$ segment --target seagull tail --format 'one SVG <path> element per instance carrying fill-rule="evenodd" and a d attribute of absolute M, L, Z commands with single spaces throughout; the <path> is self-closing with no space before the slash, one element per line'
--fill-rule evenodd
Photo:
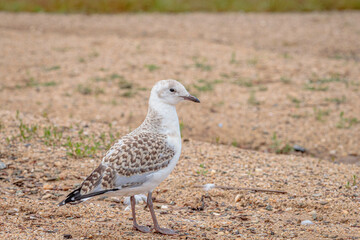
<path fill-rule="evenodd" d="M 58 206 L 62 206 L 68 203 L 71 204 L 78 204 L 87 200 L 91 199 L 91 198 L 108 192 L 120 190 L 117 188 L 111 189 L 98 191 L 83 195 L 81 195 L 81 188 L 77 188 L 79 189 L 76 189 L 67 196 L 66 199 L 65 199 L 58 204 Z"/>

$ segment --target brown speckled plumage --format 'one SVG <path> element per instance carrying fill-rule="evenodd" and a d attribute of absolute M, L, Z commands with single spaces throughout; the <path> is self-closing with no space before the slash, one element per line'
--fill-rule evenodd
<path fill-rule="evenodd" d="M 115 179 L 116 175 L 129 177 L 134 175 L 147 173 L 156 171 L 161 169 L 167 167 L 170 161 L 175 155 L 174 149 L 167 144 L 166 139 L 166 135 L 158 133 L 161 120 L 153 109 L 149 108 L 148 116 L 141 126 L 133 131 L 133 132 L 123 137 L 109 149 L 98 168 L 94 170 L 92 174 L 82 183 L 80 192 L 82 195 L 90 193 L 92 191 L 101 183 L 101 190 L 111 189 L 115 187 L 123 188 L 141 184 L 142 183 L 125 183 L 121 186 L 115 186 Z"/>

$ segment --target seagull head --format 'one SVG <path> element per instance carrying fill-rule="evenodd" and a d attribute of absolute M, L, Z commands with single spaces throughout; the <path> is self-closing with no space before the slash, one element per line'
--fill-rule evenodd
<path fill-rule="evenodd" d="M 166 104 L 175 105 L 184 100 L 187 100 L 195 102 L 200 103 L 200 100 L 194 96 L 190 95 L 189 93 L 183 85 L 179 82 L 175 80 L 170 79 L 168 80 L 162 80 L 157 82 L 154 86 L 151 91 L 151 97 L 157 98 L 158 99 Z"/>

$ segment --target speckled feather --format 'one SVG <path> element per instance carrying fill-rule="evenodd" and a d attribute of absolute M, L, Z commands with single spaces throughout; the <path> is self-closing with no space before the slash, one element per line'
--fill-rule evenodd
<path fill-rule="evenodd" d="M 166 143 L 166 135 L 157 133 L 156 129 L 159 125 L 156 112 L 149 108 L 149 118 L 147 118 L 141 126 L 122 138 L 109 149 L 102 161 L 99 167 L 94 170 L 90 175 L 81 185 L 81 189 L 80 193 L 84 195 L 89 193 L 101 184 L 101 190 L 130 187 L 133 185 L 137 185 L 140 183 L 124 183 L 124 185 L 117 186 L 115 180 L 116 174 L 127 177 L 138 174 L 149 173 L 167 167 L 170 161 L 174 156 L 174 149 Z"/>

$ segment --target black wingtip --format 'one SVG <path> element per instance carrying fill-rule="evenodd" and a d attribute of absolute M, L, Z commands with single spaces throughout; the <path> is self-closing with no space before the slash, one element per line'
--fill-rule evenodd
<path fill-rule="evenodd" d="M 87 194 L 83 195 L 80 194 L 80 188 L 79 188 L 77 189 L 76 189 L 67 196 L 67 198 L 62 201 L 58 204 L 59 207 L 69 203 L 70 204 L 77 204 L 82 202 L 90 198 L 103 194 L 108 192 L 120 190 L 117 188 L 105 190 L 100 191 Z"/>
<path fill-rule="evenodd" d="M 63 201 L 62 201 L 57 205 L 60 207 L 66 204 L 64 199 Z"/>
<path fill-rule="evenodd" d="M 65 199 L 58 204 L 59 207 L 65 205 L 65 204 L 79 201 L 81 199 L 80 188 L 76 189 L 67 196 L 66 199 Z"/>

